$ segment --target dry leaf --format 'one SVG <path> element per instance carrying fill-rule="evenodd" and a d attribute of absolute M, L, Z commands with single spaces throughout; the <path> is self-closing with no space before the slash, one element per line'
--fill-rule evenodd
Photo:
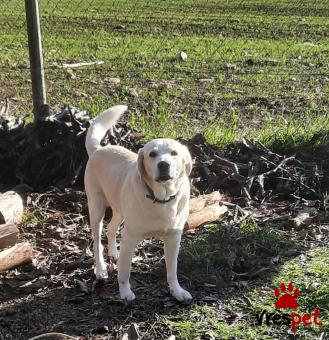
<path fill-rule="evenodd" d="M 234 70 L 237 69 L 237 65 L 232 63 L 225 63 L 224 66 L 226 69 L 230 69 Z"/>
<path fill-rule="evenodd" d="M 311 216 L 309 211 L 302 211 L 298 213 L 298 215 L 294 218 L 293 219 L 294 224 L 298 227 L 302 225 L 304 226 L 308 226 L 309 225 L 313 222 L 314 218 L 314 216 Z"/>
<path fill-rule="evenodd" d="M 216 333 L 215 335 L 214 331 L 210 330 L 206 332 L 205 331 L 204 338 L 207 340 L 215 340 L 216 338 Z"/>
<path fill-rule="evenodd" d="M 66 69 L 66 78 L 69 79 L 76 79 L 76 75 L 74 71 L 70 68 Z"/>
<path fill-rule="evenodd" d="M 138 340 L 140 336 L 139 337 L 138 326 L 136 323 L 133 323 L 123 335 L 121 340 Z"/>
<path fill-rule="evenodd" d="M 129 94 L 134 97 L 138 97 L 139 95 L 139 94 L 136 88 L 130 88 L 129 90 Z"/>
<path fill-rule="evenodd" d="M 104 81 L 105 83 L 109 83 L 113 85 L 118 85 L 120 82 L 121 81 L 120 78 L 112 77 L 114 78 L 105 78 Z"/>
<path fill-rule="evenodd" d="M 312 292 L 313 292 L 320 288 L 321 284 L 318 282 L 313 282 L 309 284 L 306 288 L 307 291 Z"/>

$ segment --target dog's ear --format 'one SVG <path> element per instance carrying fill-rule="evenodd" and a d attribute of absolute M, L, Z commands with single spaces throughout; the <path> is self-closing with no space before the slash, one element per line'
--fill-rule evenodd
<path fill-rule="evenodd" d="M 138 153 L 137 164 L 137 168 L 141 179 L 143 179 L 145 176 L 144 159 L 144 153 L 143 148 L 141 149 L 139 149 Z"/>
<path fill-rule="evenodd" d="M 192 170 L 192 159 L 189 151 L 187 147 L 186 146 L 182 146 L 183 150 L 183 161 L 185 168 L 185 172 L 187 176 L 189 176 Z"/>

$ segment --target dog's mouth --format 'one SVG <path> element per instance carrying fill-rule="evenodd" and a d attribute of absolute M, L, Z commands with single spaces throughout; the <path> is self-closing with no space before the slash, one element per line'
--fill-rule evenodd
<path fill-rule="evenodd" d="M 159 176 L 156 180 L 158 182 L 165 182 L 171 180 L 173 180 L 171 179 L 173 178 L 168 175 L 163 175 Z"/>

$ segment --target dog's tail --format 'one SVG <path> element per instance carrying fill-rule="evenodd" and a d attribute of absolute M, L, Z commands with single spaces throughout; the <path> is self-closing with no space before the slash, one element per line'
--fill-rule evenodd
<path fill-rule="evenodd" d="M 106 110 L 94 119 L 89 128 L 87 134 L 85 144 L 89 158 L 100 146 L 101 141 L 108 129 L 110 129 L 127 109 L 127 106 L 123 105 L 118 105 L 110 108 Z"/>

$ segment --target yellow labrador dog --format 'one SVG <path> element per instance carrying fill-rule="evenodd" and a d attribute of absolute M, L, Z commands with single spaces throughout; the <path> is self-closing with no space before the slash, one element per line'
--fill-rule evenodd
<path fill-rule="evenodd" d="M 163 240 L 168 283 L 171 294 L 179 301 L 190 300 L 192 296 L 180 286 L 177 277 L 177 262 L 182 232 L 189 213 L 189 204 L 190 186 L 188 176 L 191 172 L 192 162 L 188 149 L 177 141 L 170 139 L 156 139 L 149 142 L 139 151 L 138 155 L 120 146 L 109 145 L 102 148 L 100 143 L 107 130 L 111 128 L 128 107 L 120 105 L 110 108 L 99 115 L 93 122 L 88 131 L 86 139 L 86 147 L 89 157 L 85 174 L 85 186 L 88 202 L 91 226 L 94 243 L 95 275 L 98 279 L 107 278 L 107 267 L 104 260 L 101 239 L 102 223 L 106 207 L 111 206 L 113 213 L 112 221 L 108 224 L 107 236 L 108 240 L 108 255 L 118 259 L 118 279 L 121 298 L 130 301 L 136 298 L 129 284 L 132 258 L 136 245 L 145 238 L 153 236 Z M 120 255 L 117 250 L 116 235 L 117 229 L 124 220 L 124 224 L 120 246 Z"/>

